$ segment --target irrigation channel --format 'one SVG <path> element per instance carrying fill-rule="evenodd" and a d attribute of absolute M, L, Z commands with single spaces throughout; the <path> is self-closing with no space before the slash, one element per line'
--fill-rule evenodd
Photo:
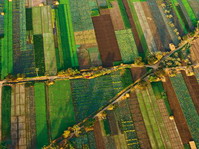
<path fill-rule="evenodd" d="M 181 50 L 185 47 L 190 44 L 199 37 L 198 36 L 198 32 L 197 34 L 190 38 L 180 46 L 176 49 L 171 51 L 160 59 L 158 62 L 153 65 L 145 65 L 145 67 L 149 68 L 153 68 L 151 69 L 136 81 L 124 89 L 109 101 L 106 105 L 102 107 L 98 110 L 86 118 L 82 121 L 75 125 L 78 126 L 79 126 L 81 130 L 84 126 L 84 123 L 88 120 L 93 118 L 94 119 L 98 114 L 103 112 L 103 111 L 107 110 L 110 105 L 112 105 L 122 99 L 123 96 L 130 92 L 133 88 L 134 87 L 141 81 L 145 79 L 150 75 L 152 74 L 160 68 L 162 67 L 160 65 L 162 61 L 163 61 L 167 58 L 171 56 L 172 54 Z M 51 146 L 55 143 L 62 144 L 66 142 L 71 138 L 74 137 L 75 133 L 71 133 L 67 138 L 63 138 L 62 136 L 53 141 L 52 142 L 49 146 Z"/>

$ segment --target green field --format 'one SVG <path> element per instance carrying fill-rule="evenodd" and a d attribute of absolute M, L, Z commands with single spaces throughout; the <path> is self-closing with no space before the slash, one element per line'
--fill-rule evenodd
<path fill-rule="evenodd" d="M 70 81 L 68 80 L 59 80 L 61 81 L 56 81 L 55 84 L 48 87 L 49 106 L 50 124 L 52 138 L 54 139 L 60 136 L 63 132 L 65 130 L 70 126 L 73 126 L 75 123 L 75 117 L 73 104 L 71 96 Z"/>
<path fill-rule="evenodd" d="M 84 79 L 71 80 L 72 94 L 74 105 L 75 109 L 76 121 L 80 121 L 84 119 L 86 117 L 97 111 L 97 110 L 108 102 L 114 95 L 114 91 L 112 85 L 112 80 L 110 75 L 107 75 L 93 79 L 90 80 Z"/>
<path fill-rule="evenodd" d="M 4 15 L 4 38 L 0 39 L 1 44 L 0 48 L 1 56 L 1 79 L 4 79 L 8 74 L 13 72 L 13 49 L 12 45 L 13 39 L 12 41 L 13 36 L 12 32 L 13 30 L 12 25 L 12 18 L 13 20 L 11 13 L 12 15 L 12 2 L 5 1 L 4 10 L 5 8 L 7 13 L 8 14 Z"/>
<path fill-rule="evenodd" d="M 35 104 L 36 122 L 36 139 L 37 145 L 35 145 L 39 148 L 42 148 L 43 146 L 48 144 L 49 142 L 49 137 L 48 130 L 47 119 L 46 102 L 45 88 L 45 84 L 43 83 L 35 83 L 34 87 L 35 93 Z"/>
<path fill-rule="evenodd" d="M 154 97 L 150 97 L 149 98 L 149 93 L 146 89 L 146 91 L 138 91 L 137 89 L 137 95 L 139 103 L 143 118 L 144 118 L 145 125 L 148 133 L 152 148 L 165 148 L 164 141 L 162 138 L 161 133 L 159 127 L 160 124 L 158 123 L 162 123 L 161 116 L 160 118 L 160 113 L 155 113 L 155 110 L 157 110 L 157 104 L 155 108 L 154 106 L 155 106 L 154 102 L 155 101 L 151 101 L 152 99 L 154 100 Z"/>
<path fill-rule="evenodd" d="M 122 134 L 124 134 L 126 143 L 129 148 L 140 148 L 139 140 L 138 139 L 136 129 L 135 131 L 135 126 L 133 121 L 132 118 L 131 114 L 133 114 L 130 111 L 127 100 L 123 100 L 125 101 L 120 102 L 116 108 L 114 110 L 116 119 Z"/>
<path fill-rule="evenodd" d="M 2 103 L 1 108 L 2 106 L 1 112 L 2 110 L 1 120 L 2 124 L 1 125 L 1 132 L 2 138 L 1 138 L 3 142 L 6 141 L 4 142 L 10 143 L 11 141 L 11 87 L 9 86 L 3 86 L 2 89 Z"/>
<path fill-rule="evenodd" d="M 156 99 L 163 99 L 167 109 L 168 112 L 171 116 L 173 114 L 170 107 L 169 102 L 168 100 L 162 84 L 161 82 L 153 82 L 151 83 L 153 91 L 155 95 Z"/>
<path fill-rule="evenodd" d="M 123 30 L 115 31 L 116 35 L 116 36 L 120 50 L 122 58 L 123 63 L 133 63 L 134 60 L 137 56 L 138 58 L 138 53 L 136 45 L 134 39 L 131 29 L 125 29 L 127 30 Z"/>

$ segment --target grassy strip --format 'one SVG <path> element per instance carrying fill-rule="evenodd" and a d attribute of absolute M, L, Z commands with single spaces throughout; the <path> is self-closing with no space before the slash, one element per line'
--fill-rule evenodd
<path fill-rule="evenodd" d="M 120 10 L 124 23 L 126 28 L 131 28 L 131 27 L 127 13 L 123 3 L 122 0 L 117 0 Z"/>
<path fill-rule="evenodd" d="M 149 97 L 151 101 L 151 105 L 156 121 L 156 122 L 158 125 L 161 135 L 161 137 L 166 148 L 172 148 L 171 145 L 169 135 L 168 135 L 166 127 L 162 118 L 162 116 L 160 112 L 159 108 L 157 104 L 157 100 L 153 92 L 153 90 L 151 86 L 149 86 L 148 89 L 148 97 Z"/>
<path fill-rule="evenodd" d="M 108 119 L 104 119 L 106 120 L 103 120 L 104 129 L 106 134 L 108 135 L 112 134 L 111 133 L 110 125 Z"/>
<path fill-rule="evenodd" d="M 197 20 L 195 15 L 187 0 L 181 0 L 190 18 L 194 26 L 198 25 L 197 24 Z"/>
<path fill-rule="evenodd" d="M 177 0 L 171 0 L 172 7 L 175 13 L 176 14 L 180 24 L 185 34 L 189 33 L 188 32 L 187 28 L 188 29 L 189 28 L 188 24 L 186 20 L 183 20 L 186 18 L 182 19 L 182 17 L 183 17 L 180 13 L 177 7 L 178 3 L 177 4 Z"/>
<path fill-rule="evenodd" d="M 5 15 L 4 18 L 4 38 L 2 39 L 1 52 L 1 69 L 2 67 L 1 74 L 1 79 L 5 79 L 3 78 L 8 75 L 8 74 L 13 72 L 13 60 L 12 37 L 12 2 L 7 1 L 6 3 L 5 1 L 5 9 L 7 10 Z"/>
<path fill-rule="evenodd" d="M 42 148 L 44 145 L 48 145 L 49 143 L 48 133 L 47 124 L 47 120 L 46 115 L 47 117 L 46 111 L 46 107 L 45 84 L 43 83 L 35 83 L 34 87 L 35 93 L 34 91 L 35 97 L 35 105 L 36 121 L 36 136 L 37 146 L 38 148 Z"/>
<path fill-rule="evenodd" d="M 54 17 L 54 21 L 56 25 L 55 24 L 56 28 L 56 33 L 57 37 L 56 35 L 57 40 L 57 44 L 58 44 L 56 48 L 56 53 L 57 67 L 58 71 L 60 71 L 64 69 L 64 64 L 62 50 L 61 38 L 60 34 L 61 34 L 60 30 L 60 26 L 59 22 L 60 22 L 59 20 L 58 9 L 54 9 L 53 11 L 52 9 L 52 13 Z"/>
<path fill-rule="evenodd" d="M 78 59 L 76 49 L 74 33 L 73 29 L 72 20 L 70 9 L 70 8 L 69 4 L 65 4 L 63 5 L 59 5 L 58 9 L 60 25 L 60 29 L 62 44 L 63 51 L 64 63 L 65 68 L 77 67 L 79 66 L 78 61 Z"/>
<path fill-rule="evenodd" d="M 32 8 L 26 8 L 26 30 L 31 31 L 29 30 L 33 30 L 32 17 Z"/>
<path fill-rule="evenodd" d="M 2 120 L 1 132 L 2 136 L 1 136 L 2 141 L 9 142 L 11 141 L 11 87 L 9 86 L 3 86 L 2 89 L 2 113 L 1 120 L 2 118 L 1 122 Z"/>
<path fill-rule="evenodd" d="M 194 13 L 197 19 L 198 21 L 199 19 L 199 9 L 198 8 L 199 4 L 199 0 L 188 0 L 188 2 Z"/>
<path fill-rule="evenodd" d="M 144 121 L 148 134 L 152 148 L 158 148 L 158 140 L 157 142 L 155 131 L 153 130 L 150 118 L 150 116 L 147 109 L 146 110 L 146 106 L 141 92 L 139 91 L 136 92 L 137 95 L 139 104 L 141 111 Z"/>
<path fill-rule="evenodd" d="M 33 33 L 34 35 L 41 34 L 42 34 L 42 24 L 41 11 L 40 7 L 33 7 L 32 10 L 32 17 L 33 21 L 32 19 L 33 27 Z"/>
<path fill-rule="evenodd" d="M 152 126 L 153 132 L 154 130 L 155 137 L 157 141 L 158 145 L 158 148 L 164 148 L 164 144 L 162 139 L 160 130 L 159 129 L 159 125 L 156 120 L 156 116 L 158 115 L 154 115 L 155 113 L 153 108 L 154 108 L 151 104 L 152 101 L 150 101 L 150 98 L 148 93 L 147 95 L 147 91 L 142 91 L 142 94 L 145 106 L 146 106 L 146 110 L 148 111 L 149 119 Z"/>
<path fill-rule="evenodd" d="M 34 46 L 35 58 L 35 62 L 36 68 L 40 68 L 39 69 L 38 75 L 43 76 L 45 73 L 45 65 L 44 52 L 43 37 L 42 35 L 33 35 Z"/>
<path fill-rule="evenodd" d="M 151 83 L 153 91 L 157 99 L 163 99 L 166 106 L 167 110 L 169 114 L 169 115 L 173 115 L 173 113 L 170 107 L 169 102 L 166 96 L 163 86 L 161 82 L 153 82 Z"/>

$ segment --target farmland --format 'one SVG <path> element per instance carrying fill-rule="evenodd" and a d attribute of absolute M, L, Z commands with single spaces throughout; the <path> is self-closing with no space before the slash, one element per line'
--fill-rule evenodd
<path fill-rule="evenodd" d="M 106 104 L 110 98 L 111 98 L 131 83 L 131 75 L 129 70 L 123 70 L 114 73 L 110 75 L 100 77 L 90 80 L 86 80 L 82 79 L 74 80 L 71 81 L 72 92 L 72 96 L 74 101 L 76 120 L 76 121 L 80 121 L 84 119 L 86 117 L 94 112 L 101 107 L 101 106 Z"/>
<path fill-rule="evenodd" d="M 198 46 L 199 40 L 199 17 L 198 0 L 12 0 L 0 0 L 0 106 L 0 148 L 35 149 L 44 148 L 105 149 L 130 149 L 134 148 L 161 149 L 168 149 L 199 148 L 199 116 L 199 71 L 198 67 L 199 59 L 199 50 Z"/>
<path fill-rule="evenodd" d="M 173 78 L 171 78 L 172 85 L 174 86 L 174 90 L 176 91 L 176 94 L 179 100 L 180 104 L 181 107 L 187 122 L 189 128 L 192 136 L 197 145 L 199 140 L 198 138 L 198 134 L 197 136 L 199 129 L 198 127 L 199 123 L 199 119 L 198 114 L 191 98 L 187 88 L 186 89 L 186 85 L 183 81 L 179 81 L 182 80 L 182 75 L 180 74 Z"/>
<path fill-rule="evenodd" d="M 68 127 L 74 125 L 75 119 L 75 115 L 73 106 L 73 102 L 71 97 L 70 82 L 69 80 L 65 80 L 61 81 L 56 81 L 54 85 L 50 86 L 47 88 L 49 107 L 50 125 L 52 138 L 54 139 L 61 135 L 64 130 Z M 66 112 L 61 112 L 64 111 Z"/>

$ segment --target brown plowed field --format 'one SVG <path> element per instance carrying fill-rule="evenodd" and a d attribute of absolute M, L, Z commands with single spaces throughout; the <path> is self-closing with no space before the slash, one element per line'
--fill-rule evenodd
<path fill-rule="evenodd" d="M 170 79 L 167 75 L 166 80 L 167 81 L 163 83 L 164 88 L 168 97 L 168 100 L 172 111 L 174 115 L 175 121 L 180 135 L 183 143 L 184 144 L 190 143 L 189 142 L 192 138 L 185 118 L 176 95 L 171 83 Z"/>
<path fill-rule="evenodd" d="M 133 120 L 137 134 L 140 144 L 141 148 L 146 149 L 150 149 L 151 147 L 151 146 L 148 135 L 146 129 L 142 115 L 140 110 L 139 105 L 135 92 L 132 92 L 131 95 L 130 99 L 128 100 L 129 104 L 130 112 L 131 110 Z"/>
<path fill-rule="evenodd" d="M 97 149 L 105 149 L 105 144 L 103 138 L 101 129 L 99 120 L 97 119 L 94 125 L 94 132 L 96 143 Z"/>
<path fill-rule="evenodd" d="M 114 8 L 110 9 L 110 13 L 113 24 L 115 30 L 121 30 L 125 29 L 125 28 L 122 17 L 120 13 L 120 10 L 117 2 L 116 1 L 112 1 L 111 3 L 113 7 Z"/>
<path fill-rule="evenodd" d="M 183 144 L 180 137 L 178 130 L 177 132 L 175 121 L 169 119 L 169 116 L 168 111 L 166 107 L 165 103 L 163 99 L 158 99 L 157 102 L 158 107 L 160 112 L 165 126 L 169 137 L 170 139 L 170 141 L 172 148 L 177 149 L 181 149 L 183 148 Z"/>
<path fill-rule="evenodd" d="M 197 112 L 198 112 L 199 115 L 199 85 L 195 76 L 187 76 L 185 71 L 181 71 L 182 75 L 184 79 L 189 92 L 195 107 Z"/>
<path fill-rule="evenodd" d="M 137 80 L 146 73 L 146 68 L 142 67 L 132 67 L 131 69 L 132 77 L 133 81 L 136 81 Z"/>
<path fill-rule="evenodd" d="M 103 66 L 105 67 L 109 67 L 113 66 L 113 62 L 117 61 L 121 61 L 122 60 L 118 44 L 116 38 L 116 37 L 110 15 L 100 15 L 102 16 L 92 17 L 92 18 L 94 26 L 96 36 L 102 61 Z"/>

